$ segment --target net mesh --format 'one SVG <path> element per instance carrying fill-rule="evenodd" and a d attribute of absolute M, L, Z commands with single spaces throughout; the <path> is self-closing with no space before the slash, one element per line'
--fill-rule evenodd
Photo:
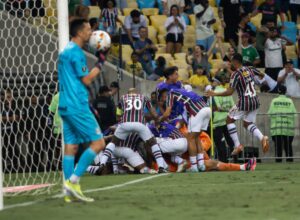
<path fill-rule="evenodd" d="M 12 196 L 20 194 L 36 194 L 53 192 L 56 185 L 58 190 L 60 190 L 58 186 L 62 180 L 61 171 L 61 145 L 60 136 L 53 131 L 52 115 L 48 108 L 51 101 L 56 92 L 57 84 L 57 69 L 56 65 L 58 53 L 57 20 L 56 0 L 1 0 L 0 3 L 0 66 L 1 112 L 1 135 L 2 159 L 4 178 L 4 192 L 7 187 L 47 184 L 52 186 L 27 191 L 17 190 L 13 190 L 9 193 L 5 193 L 6 196 Z"/>

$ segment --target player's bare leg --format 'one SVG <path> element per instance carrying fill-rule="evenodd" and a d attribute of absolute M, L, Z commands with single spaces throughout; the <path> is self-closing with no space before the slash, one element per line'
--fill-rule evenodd
<path fill-rule="evenodd" d="M 200 132 L 196 132 L 192 133 L 196 136 L 195 137 L 197 149 L 197 162 L 199 171 L 205 171 L 204 156 L 204 152 L 203 148 L 204 149 L 201 142 L 199 138 Z"/>
<path fill-rule="evenodd" d="M 269 149 L 269 141 L 268 137 L 263 135 L 259 129 L 258 129 L 254 123 L 245 121 L 242 123 L 244 124 L 244 128 L 248 130 L 249 132 L 260 140 L 262 147 L 263 153 L 266 153 Z"/>
<path fill-rule="evenodd" d="M 190 171 L 193 172 L 198 172 L 197 161 L 197 148 L 195 135 L 192 133 L 188 133 L 187 136 L 188 144 L 188 148 L 189 154 L 191 165 Z"/>
<path fill-rule="evenodd" d="M 164 159 L 162 155 L 162 153 L 159 147 L 155 138 L 156 137 L 153 137 L 146 141 L 145 146 L 149 148 L 150 146 L 153 155 L 159 168 L 158 172 L 160 173 L 164 173 L 168 172 L 168 168 L 167 164 Z"/>
<path fill-rule="evenodd" d="M 234 149 L 232 153 L 231 154 L 232 156 L 236 156 L 241 152 L 242 152 L 244 147 L 243 146 L 240 142 L 239 139 L 237 132 L 237 129 L 235 124 L 235 120 L 231 118 L 228 116 L 226 121 L 229 134 L 232 139 L 234 143 Z"/>
<path fill-rule="evenodd" d="M 244 164 L 226 163 L 221 162 L 216 160 L 205 160 L 206 171 L 210 171 L 214 170 L 219 171 L 254 171 L 256 167 L 256 158 L 253 158 L 248 161 L 248 162 Z"/>

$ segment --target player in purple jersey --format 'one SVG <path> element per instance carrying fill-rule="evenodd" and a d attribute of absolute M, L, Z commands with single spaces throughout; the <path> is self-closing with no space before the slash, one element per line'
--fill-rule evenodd
<path fill-rule="evenodd" d="M 149 127 L 154 136 L 155 136 L 161 150 L 163 154 L 170 154 L 171 156 L 171 161 L 176 164 L 177 164 L 177 171 L 175 172 L 184 172 L 186 169 L 187 165 L 187 161 L 181 158 L 181 155 L 187 151 L 188 145 L 187 140 L 176 127 L 168 123 L 161 123 L 158 127 L 153 125 L 149 125 Z"/>
<path fill-rule="evenodd" d="M 120 124 L 117 128 L 115 132 L 111 142 L 105 147 L 104 155 L 101 159 L 101 166 L 103 167 L 106 163 L 108 158 L 114 153 L 115 147 L 119 145 L 122 140 L 126 140 L 129 134 L 134 132 L 138 133 L 141 138 L 145 143 L 146 148 L 150 146 L 154 157 L 155 158 L 159 168 L 159 173 L 167 172 L 167 165 L 162 156 L 161 150 L 157 144 L 156 140 L 153 135 L 149 129 L 145 124 L 144 111 L 145 107 L 147 108 L 155 121 L 158 121 L 158 116 L 155 110 L 152 106 L 150 99 L 138 93 L 136 89 L 133 88 L 129 90 L 128 94 L 124 95 L 121 97 L 119 106 L 123 113 Z"/>
<path fill-rule="evenodd" d="M 235 148 L 232 153 L 233 157 L 237 155 L 243 150 L 243 145 L 241 145 L 238 136 L 236 127 L 234 123 L 235 121 L 243 118 L 243 122 L 244 126 L 249 132 L 255 136 L 261 141 L 262 147 L 264 153 L 268 151 L 269 147 L 269 142 L 268 137 L 263 135 L 259 129 L 255 126 L 256 115 L 260 104 L 255 88 L 255 75 L 253 69 L 246 67 L 242 66 L 242 54 L 235 54 L 232 59 L 232 64 L 236 71 L 232 73 L 230 81 L 230 87 L 225 91 L 220 93 L 216 93 L 211 90 L 207 92 L 206 96 L 231 96 L 236 89 L 238 96 L 238 102 L 229 112 L 227 119 L 227 127 L 235 146 Z"/>
<path fill-rule="evenodd" d="M 162 90 L 160 93 L 160 98 L 166 102 L 166 110 L 162 116 L 161 116 L 159 121 L 163 121 L 167 119 L 170 115 L 172 107 L 176 102 L 182 103 L 185 107 L 187 112 L 188 122 L 188 132 L 187 136 L 188 144 L 189 156 L 190 154 L 191 167 L 190 171 L 192 172 L 205 171 L 204 158 L 204 151 L 201 143 L 198 138 L 201 130 L 207 130 L 207 129 L 211 115 L 211 110 L 200 96 L 192 92 L 188 92 L 185 90 L 181 89 L 179 90 L 172 90 L 168 92 L 167 90 Z"/>

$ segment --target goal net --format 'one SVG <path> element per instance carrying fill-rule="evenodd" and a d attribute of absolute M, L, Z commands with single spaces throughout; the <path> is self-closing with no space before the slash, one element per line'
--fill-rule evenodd
<path fill-rule="evenodd" d="M 62 177 L 61 170 L 61 159 L 62 155 L 61 146 L 61 137 L 55 126 L 54 116 L 56 109 L 52 104 L 52 113 L 49 109 L 53 96 L 57 93 L 57 59 L 59 48 L 58 35 L 57 0 L 0 0 L 0 65 L 1 117 L 1 140 L 3 192 L 4 196 L 29 195 L 57 192 L 61 190 Z"/>

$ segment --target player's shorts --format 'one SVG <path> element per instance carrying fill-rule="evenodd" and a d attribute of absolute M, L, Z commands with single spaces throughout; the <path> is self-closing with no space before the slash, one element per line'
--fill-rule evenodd
<path fill-rule="evenodd" d="M 204 107 L 196 114 L 198 115 L 192 116 L 190 117 L 188 123 L 188 132 L 199 132 L 202 130 L 207 130 L 207 126 L 208 127 L 211 115 L 211 109 L 208 107 Z"/>
<path fill-rule="evenodd" d="M 145 163 L 143 159 L 138 152 L 133 151 L 131 148 L 125 147 L 116 147 L 114 151 L 114 156 L 117 158 L 122 158 L 126 159 L 129 164 L 133 167 L 136 167 L 140 165 Z"/>
<path fill-rule="evenodd" d="M 243 111 L 239 110 L 237 106 L 233 106 L 229 112 L 228 116 L 232 119 L 237 120 L 243 119 L 244 121 L 249 122 L 255 123 L 256 119 L 256 114 L 257 116 L 258 109 L 251 111 Z"/>
<path fill-rule="evenodd" d="M 156 138 L 158 144 L 163 154 L 164 153 L 168 153 L 173 154 L 180 155 L 186 152 L 188 148 L 187 138 L 170 139 L 172 138 Z"/>
<path fill-rule="evenodd" d="M 136 132 L 143 141 L 146 141 L 152 138 L 153 136 L 153 135 L 149 128 L 145 125 L 139 122 L 123 122 L 125 123 L 121 123 L 117 128 L 114 134 L 117 138 L 122 140 L 126 140 L 126 139 L 130 133 Z"/>
<path fill-rule="evenodd" d="M 70 115 L 61 115 L 63 123 L 63 135 L 65 144 L 74 144 L 87 143 L 89 142 L 98 140 L 103 138 L 100 127 L 99 126 L 97 121 L 96 120 L 94 115 L 90 112 L 87 113 Z"/>

